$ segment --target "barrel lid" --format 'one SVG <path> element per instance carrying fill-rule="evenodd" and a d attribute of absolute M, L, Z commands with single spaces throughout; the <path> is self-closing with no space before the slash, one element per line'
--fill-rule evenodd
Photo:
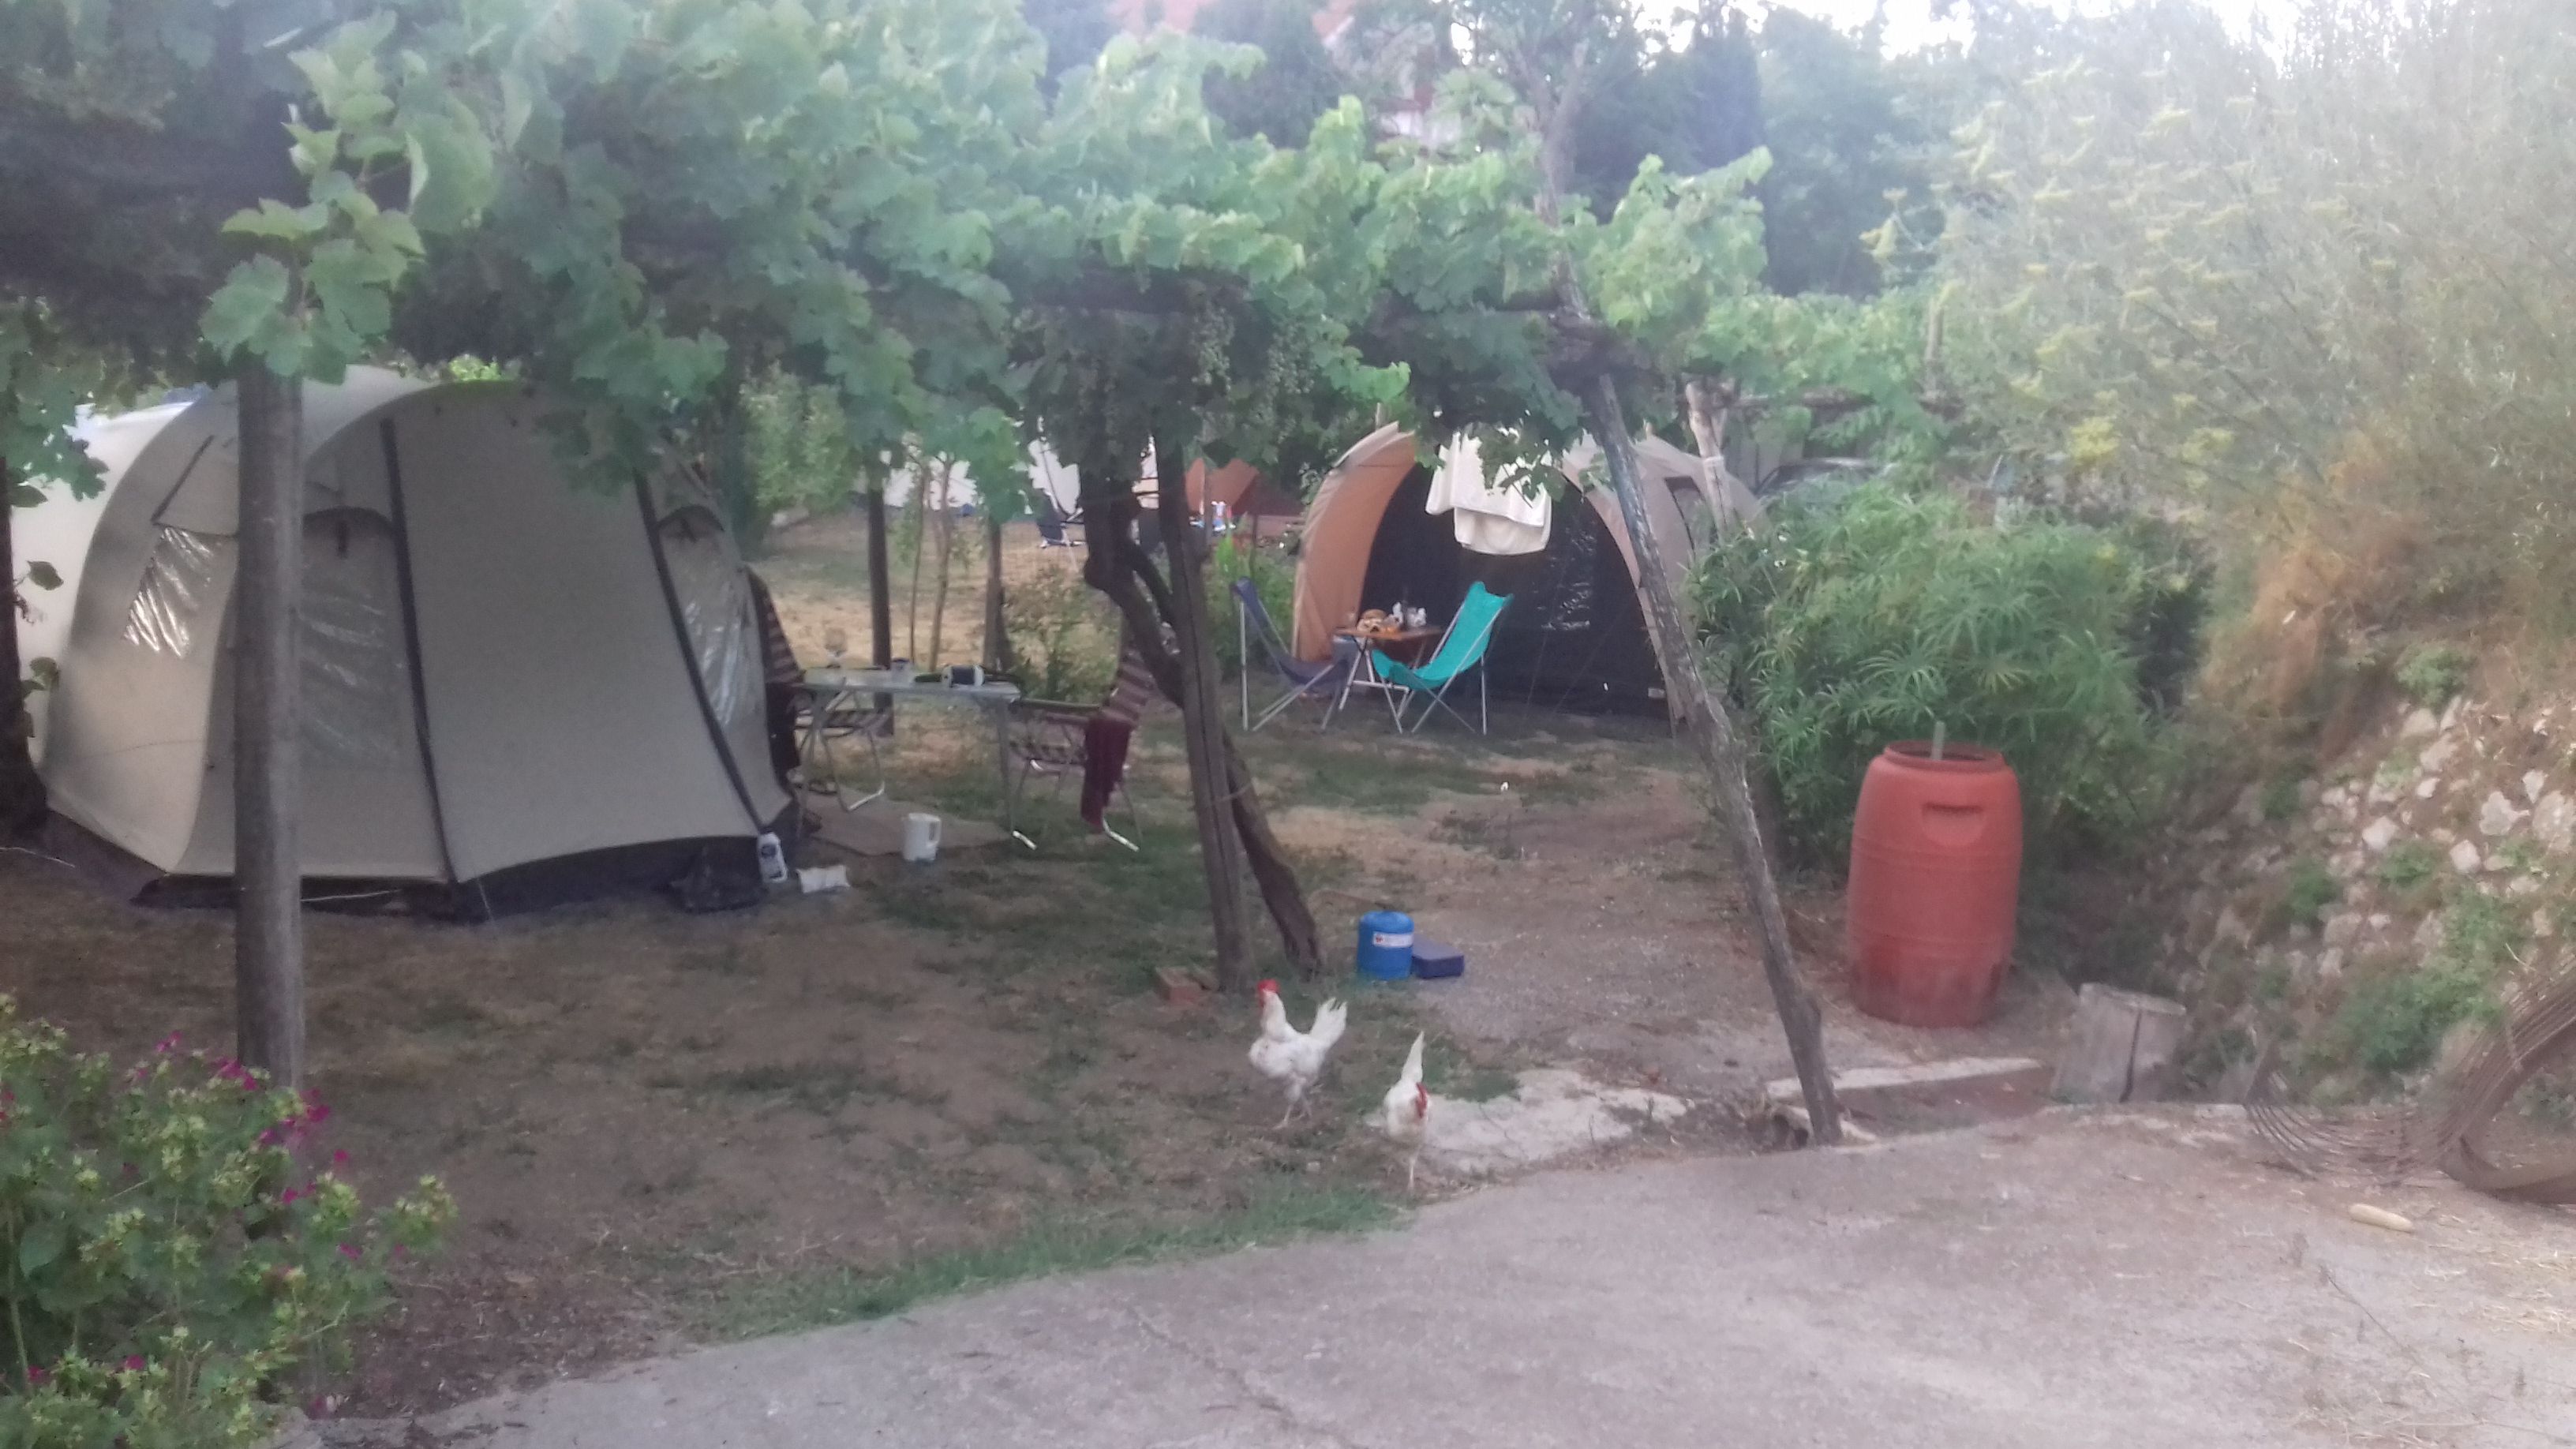
<path fill-rule="evenodd" d="M 1361 924 L 1372 930 L 1397 931 L 1410 931 L 1414 923 L 1410 917 L 1400 912 L 1384 909 L 1368 913 L 1361 918 Z"/>
<path fill-rule="evenodd" d="M 2001 752 L 1970 744 L 1944 743 L 1941 758 L 1934 760 L 1932 743 L 1925 741 L 1901 741 L 1888 745 L 1881 756 L 1886 761 L 1905 768 L 1947 773 L 1968 774 L 2008 772 L 2009 767 Z"/>

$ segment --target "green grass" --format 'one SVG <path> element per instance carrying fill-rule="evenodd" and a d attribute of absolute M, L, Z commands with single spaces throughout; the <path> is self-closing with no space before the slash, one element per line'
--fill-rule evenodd
<path fill-rule="evenodd" d="M 2303 857 L 2293 863 L 2288 874 L 2282 908 L 2291 924 L 2317 925 L 2326 910 L 2341 898 L 2341 888 L 2324 862 L 2314 857 Z"/>
<path fill-rule="evenodd" d="M 2301 806 L 2302 777 L 2293 775 L 2276 777 L 2265 785 L 2259 798 L 2259 805 L 2264 821 L 2276 824 L 2284 823 L 2295 817 Z"/>
<path fill-rule="evenodd" d="M 2475 660 L 2465 650 L 2450 644 L 2420 645 L 2408 651 L 2396 667 L 2395 678 L 2400 687 L 2418 704 L 2429 709 L 2439 709 L 2466 687 Z"/>
<path fill-rule="evenodd" d="M 1261 1190 L 1244 1206 L 1194 1220 L 1156 1226 L 1109 1218 L 1065 1217 L 1036 1224 L 1006 1242 L 932 1255 L 887 1270 L 788 1271 L 739 1280 L 723 1289 L 694 1316 L 696 1329 L 712 1339 L 740 1339 L 891 1316 L 933 1299 L 1054 1275 L 1212 1255 L 1320 1235 L 1368 1232 L 1391 1226 L 1400 1216 L 1394 1204 L 1378 1193 L 1347 1187 L 1321 1187 L 1288 1180 Z"/>
<path fill-rule="evenodd" d="M 2495 984 L 2515 964 L 2527 928 L 2501 900 L 2463 890 L 2443 913 L 2443 941 L 2423 964 L 2410 970 L 2407 963 L 2356 984 L 2309 1054 L 2311 1067 L 2348 1063 L 2385 1082 L 2430 1065 L 2445 1036 L 2462 1021 L 2499 1017 L 2503 1009 Z"/>
<path fill-rule="evenodd" d="M 2410 840 L 2394 844 L 2377 868 L 2377 876 L 2381 883 L 2393 891 L 2407 892 L 2419 889 L 2433 880 L 2442 863 L 2441 853 L 2430 843 L 2422 840 Z"/>
<path fill-rule="evenodd" d="M 2414 971 L 2402 970 L 2362 983 L 2353 990 L 2333 1020 L 2327 1041 L 2332 1052 L 2372 1075 L 2389 1079 L 2428 1065 L 2444 1037 L 2454 1025 L 2489 1007 L 2493 1000 L 2489 984 L 2475 974 L 2451 968 L 2430 968 Z"/>

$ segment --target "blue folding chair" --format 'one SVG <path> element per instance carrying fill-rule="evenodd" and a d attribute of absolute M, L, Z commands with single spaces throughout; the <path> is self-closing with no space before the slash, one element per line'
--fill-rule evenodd
<path fill-rule="evenodd" d="M 1428 701 L 1413 727 L 1417 734 L 1436 708 L 1447 710 L 1465 726 L 1469 721 L 1445 700 L 1445 691 L 1469 670 L 1477 673 L 1480 718 L 1472 727 L 1480 734 L 1488 732 L 1489 716 L 1484 661 L 1495 622 L 1511 598 L 1490 593 L 1480 581 L 1472 584 L 1431 659 L 1419 667 L 1404 665 L 1380 651 L 1372 651 L 1372 662 L 1379 678 L 1406 691 L 1396 704 L 1396 728 L 1403 732 L 1403 715 L 1418 694 Z"/>
<path fill-rule="evenodd" d="M 1324 723 L 1328 725 L 1335 704 L 1360 655 L 1356 641 L 1336 637 L 1331 658 L 1320 663 L 1299 660 L 1281 640 L 1253 581 L 1243 578 L 1230 585 L 1237 604 L 1243 722 L 1247 732 L 1256 731 L 1299 700 L 1319 700 L 1324 706 Z M 1286 692 L 1263 708 L 1256 717 L 1252 700 L 1253 650 L 1255 642 Z"/>

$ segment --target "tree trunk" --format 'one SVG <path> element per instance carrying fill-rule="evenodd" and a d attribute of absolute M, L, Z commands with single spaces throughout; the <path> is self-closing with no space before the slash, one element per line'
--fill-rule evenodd
<path fill-rule="evenodd" d="M 927 542 L 926 530 L 927 483 L 917 462 L 911 474 L 913 487 L 906 505 L 907 523 L 919 523 L 925 526 L 911 529 L 912 545 L 907 597 L 906 654 L 918 668 L 924 661 L 920 653 L 920 596 L 921 568 Z"/>
<path fill-rule="evenodd" d="M 1016 674 L 1018 661 L 1008 634 L 1005 606 L 1006 600 L 1002 559 L 1004 536 L 1003 524 L 986 499 L 984 508 L 985 586 L 983 613 L 983 663 L 988 672 Z"/>
<path fill-rule="evenodd" d="M 868 570 L 871 613 L 871 662 L 878 670 L 888 667 L 893 660 L 888 523 L 883 483 L 880 479 L 865 495 Z"/>
<path fill-rule="evenodd" d="M 884 478 L 878 475 L 864 496 L 867 525 L 867 559 L 871 613 L 871 662 L 879 671 L 889 667 L 893 658 L 892 645 L 891 593 Z M 880 694 L 874 698 L 875 708 L 890 720 L 893 696 Z"/>
<path fill-rule="evenodd" d="M 1715 524 L 1723 526 L 1729 521 L 1733 503 L 1728 483 L 1741 485 L 1725 460 L 1724 447 L 1733 411 L 1732 403 L 1718 403 L 1719 390 L 1707 379 L 1694 378 L 1686 383 L 1684 391 L 1685 412 L 1704 466 L 1698 482 Z M 1768 860 L 1775 875 L 1785 867 L 1778 844 L 1785 836 L 1777 795 L 1766 780 L 1754 783 L 1753 800 Z M 1719 681 L 1718 696 L 1724 698 L 1732 681 Z M 1736 518 L 1732 523 L 1740 529 L 1752 523 L 1750 519 Z M 1731 399 L 1734 395 L 1730 387 L 1722 394 Z"/>
<path fill-rule="evenodd" d="M 1605 373 L 1593 378 L 1584 397 L 1589 425 L 1602 448 L 1636 556 L 1648 606 L 1648 619 L 1670 671 L 1669 685 L 1681 693 L 1695 725 L 1690 731 L 1726 825 L 1736 867 L 1755 910 L 1762 939 L 1764 967 L 1802 1087 L 1815 1143 L 1831 1147 L 1841 1141 L 1841 1116 L 1822 1042 L 1820 1008 L 1796 961 L 1776 883 L 1749 789 L 1743 748 L 1725 701 L 1709 692 L 1661 562 L 1662 552 L 1647 511 L 1633 441 L 1614 378 Z"/>
<path fill-rule="evenodd" d="M 1084 569 L 1086 581 L 1109 597 L 1121 612 L 1123 628 L 1140 641 L 1140 652 L 1161 691 L 1177 704 L 1185 698 L 1180 660 L 1161 646 L 1160 631 L 1167 620 L 1178 633 L 1178 585 L 1166 586 L 1130 539 L 1138 511 L 1131 492 L 1098 495 L 1086 489 L 1083 508 L 1092 544 Z M 1210 712 L 1223 746 L 1234 831 L 1296 971 L 1310 979 L 1321 970 L 1314 923 L 1295 873 L 1268 826 L 1248 769 L 1225 731 L 1221 699 Z"/>
<path fill-rule="evenodd" d="M 759 501 L 751 477 L 743 378 L 736 360 L 720 381 L 716 398 L 705 414 L 710 435 L 705 460 L 712 487 L 739 550 L 746 558 L 762 554 L 768 528 L 768 514 Z"/>
<path fill-rule="evenodd" d="M 15 591 L 19 567 L 12 550 L 12 506 L 9 501 L 15 479 L 5 459 L 0 459 L 0 839 L 32 833 L 42 825 L 47 806 L 46 793 L 31 758 L 31 717 L 25 707 L 22 685 L 26 666 L 19 653 L 18 626 L 22 604 Z"/>
<path fill-rule="evenodd" d="M 303 1081 L 305 1032 L 300 924 L 300 840 L 299 668 L 302 577 L 301 381 L 279 378 L 254 359 L 237 380 L 239 427 L 239 552 L 235 610 L 235 872 L 237 907 L 236 963 L 239 1058 L 282 1086 L 298 1086 Z"/>
<path fill-rule="evenodd" d="M 1217 979 L 1220 992 L 1249 992 L 1255 975 L 1250 934 L 1243 910 L 1242 848 L 1230 803 L 1233 775 L 1200 547 L 1187 500 L 1185 473 L 1167 465 L 1157 469 L 1157 519 L 1170 569 L 1170 598 L 1178 654 L 1180 694 L 1194 814 L 1205 863 L 1217 952 Z M 1157 438 L 1157 455 L 1166 460 L 1189 455 L 1171 439 Z"/>
<path fill-rule="evenodd" d="M 1250 770 L 1229 732 L 1225 740 L 1231 805 L 1250 870 L 1281 938 L 1283 948 L 1300 978 L 1311 981 L 1321 975 L 1322 963 L 1316 924 L 1294 869 L 1269 826 Z"/>
<path fill-rule="evenodd" d="M 934 510 L 926 519 L 936 536 L 936 569 L 929 652 L 926 664 L 936 669 L 944 664 L 943 646 L 945 602 L 950 589 L 954 534 L 954 515 L 951 492 L 956 464 L 945 460 L 941 466 L 937 492 L 933 500 Z"/>

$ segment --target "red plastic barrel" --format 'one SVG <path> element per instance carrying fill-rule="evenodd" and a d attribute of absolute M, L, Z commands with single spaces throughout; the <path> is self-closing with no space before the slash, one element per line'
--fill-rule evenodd
<path fill-rule="evenodd" d="M 1876 1017 L 1917 1026 L 1974 1026 L 1992 1009 L 2013 949 L 2022 843 L 2022 815 L 2017 780 L 2000 753 L 1951 744 L 1936 761 L 1928 743 L 1906 742 L 1889 746 L 1867 771 L 1854 823 L 1847 899 L 1846 934 L 1857 1005 Z"/>

